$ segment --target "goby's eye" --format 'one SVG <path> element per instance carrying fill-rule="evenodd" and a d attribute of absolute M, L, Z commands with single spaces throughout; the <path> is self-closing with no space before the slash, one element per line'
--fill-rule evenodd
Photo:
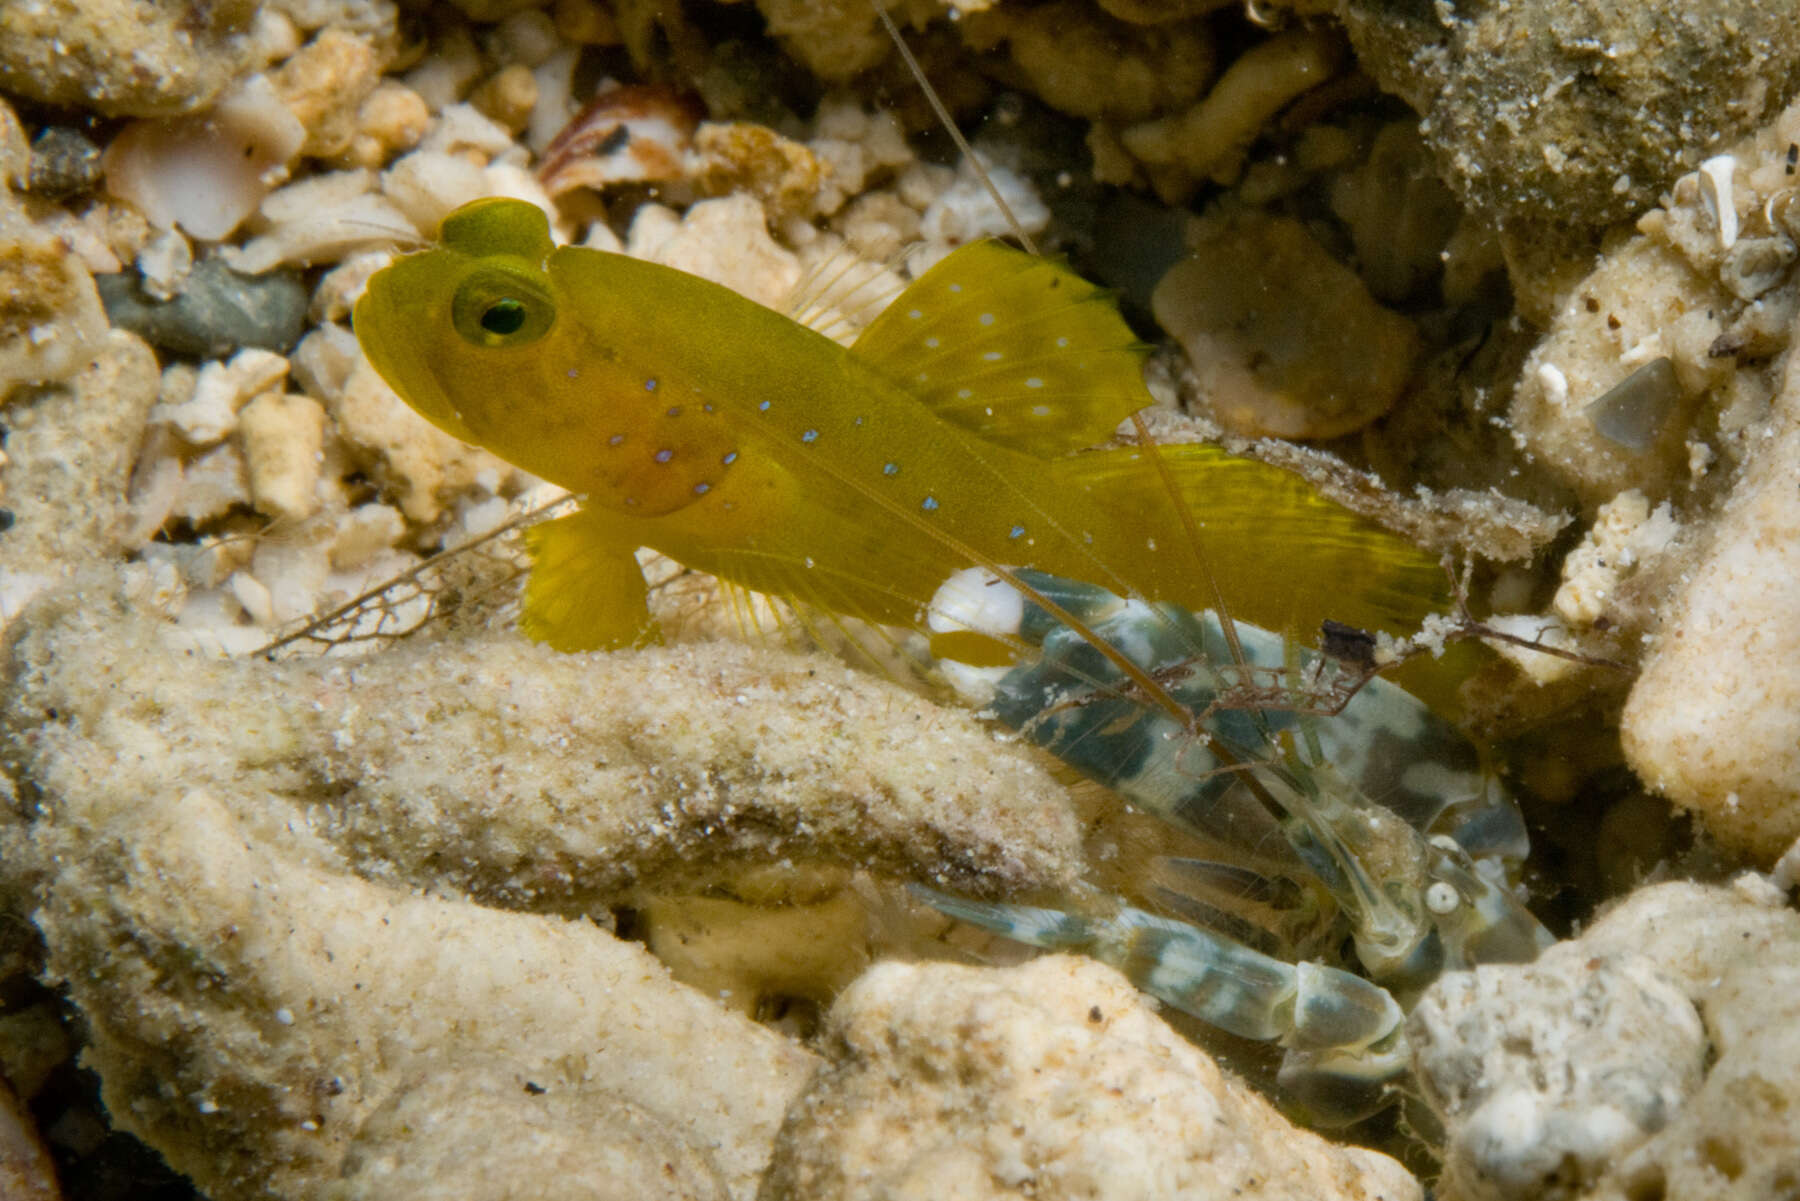
<path fill-rule="evenodd" d="M 498 299 L 490 303 L 479 318 L 479 323 L 484 332 L 503 338 L 517 333 L 525 324 L 527 312 L 525 305 L 517 299 L 508 297 Z"/>
<path fill-rule="evenodd" d="M 555 311 L 549 297 L 535 282 L 511 271 L 495 270 L 473 275 L 460 286 L 453 301 L 452 318 L 458 334 L 473 345 L 494 348 L 526 345 L 542 337 L 554 322 Z"/>

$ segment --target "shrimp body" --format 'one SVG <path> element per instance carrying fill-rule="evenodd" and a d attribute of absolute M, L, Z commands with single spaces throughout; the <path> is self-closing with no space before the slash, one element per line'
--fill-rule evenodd
<path fill-rule="evenodd" d="M 1511 798 L 1482 770 L 1473 746 L 1408 693 L 1381 679 L 1365 680 L 1332 711 L 1311 711 L 1309 697 L 1332 694 L 1330 662 L 1293 651 L 1285 639 L 1245 623 L 1206 613 L 1128 600 L 1082 582 L 1019 573 L 1030 594 L 974 569 L 948 580 L 932 611 L 937 626 L 1027 642 L 1040 653 L 1013 667 L 942 665 L 967 698 L 1144 812 L 1232 853 L 1232 864 L 1167 860 L 1158 899 L 1200 925 L 1122 904 L 1087 914 L 973 901 L 919 889 L 931 904 L 951 915 L 1035 946 L 1084 951 L 1120 968 L 1147 992 L 1226 1031 L 1284 1045 L 1283 1082 L 1312 1100 L 1319 1120 L 1349 1121 L 1384 1103 L 1387 1084 L 1407 1069 L 1403 1008 L 1440 974 L 1486 962 L 1528 962 L 1552 940 L 1509 886 L 1527 848 L 1523 819 Z M 1325 910 L 1311 946 L 1322 953 L 1348 937 L 1367 980 L 1329 964 L 1284 962 L 1210 927 L 1231 924 L 1208 897 L 1255 890 Z M 1114 662 L 1093 652 L 1096 637 L 1117 650 L 1175 701 L 1182 718 L 1146 703 Z M 1032 597 L 1080 621 L 1082 635 Z"/>

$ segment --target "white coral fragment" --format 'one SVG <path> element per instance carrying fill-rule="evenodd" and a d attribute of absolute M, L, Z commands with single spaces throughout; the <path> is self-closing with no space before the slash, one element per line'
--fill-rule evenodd
<path fill-rule="evenodd" d="M 1715 837 L 1727 846 L 1769 863 L 1800 836 L 1800 626 L 1793 620 L 1793 598 L 1800 593 L 1800 428 L 1800 360 L 1791 355 L 1767 433 L 1719 515 L 1714 518 L 1702 553 L 1663 605 L 1663 624 L 1622 716 L 1621 735 L 1627 759 L 1646 784 L 1684 808 L 1697 811 Z"/>
<path fill-rule="evenodd" d="M 831 1013 L 825 1046 L 835 1065 L 823 1072 L 791 1112 L 760 1195 L 830 1201 L 872 1197 L 919 1198 L 1156 1201 L 1179 1197 L 1308 1198 L 1314 1201 L 1416 1201 L 1422 1190 L 1399 1164 L 1372 1151 L 1339 1146 L 1289 1125 L 1270 1105 L 1169 1029 L 1119 973 L 1092 961 L 1050 955 L 1010 970 L 890 963 L 871 969 L 843 995 Z"/>
<path fill-rule="evenodd" d="M 1659 1128 L 1700 1083 L 1707 1042 L 1698 1016 L 1684 994 L 1639 956 L 1599 957 L 1577 944 L 1564 943 L 1530 965 L 1488 965 L 1446 976 L 1433 987 L 1408 1020 L 1408 1037 L 1427 1100 L 1449 1127 L 1442 1192 L 1458 1201 L 1510 1201 L 1571 1196 L 1596 1178 L 1608 1164 Z"/>
<path fill-rule="evenodd" d="M 614 1160 L 578 1144 L 624 1106 L 647 1122 L 649 1144 L 703 1185 L 712 1166 L 732 1198 L 750 1198 L 782 1114 L 815 1062 L 807 1051 L 676 983 L 645 950 L 607 934 L 608 905 L 714 884 L 748 867 L 791 878 L 800 859 L 932 879 L 965 889 L 1075 887 L 1081 826 L 1044 771 L 966 717 L 820 661 L 717 643 L 642 654 L 562 656 L 512 637 L 402 647 L 363 661 L 227 661 L 197 655 L 165 626 L 125 617 L 98 576 L 60 602 L 42 602 L 0 666 L 0 754 L 36 798 L 29 813 L 5 810 L 0 850 L 49 947 L 48 969 L 82 1012 L 110 1110 L 219 1201 L 379 1196 L 385 1172 L 429 1174 L 444 1140 L 416 1122 L 379 1116 L 434 1108 L 408 1098 L 425 1084 L 468 1098 L 510 1093 L 512 1103 L 481 1104 L 482 1131 L 452 1142 L 490 1157 L 456 1164 L 457 1178 L 495 1179 L 523 1139 L 556 1148 L 514 1196 L 556 1197 L 555 1171 Z M 840 972 L 857 953 L 788 959 L 784 971 Z M 532 1086 L 561 1099 L 540 1105 L 519 1099 Z M 329 1191 L 342 1172 L 359 1188 Z"/>
<path fill-rule="evenodd" d="M 1791 1182 L 1800 1142 L 1790 1115 L 1800 1100 L 1800 1039 L 1794 1036 L 1800 981 L 1800 919 L 1764 879 L 1755 877 L 1725 888 L 1673 882 L 1641 889 L 1602 917 L 1581 938 L 1558 944 L 1532 965 L 1494 965 L 1446 976 L 1428 991 L 1408 1025 L 1424 1095 L 1446 1124 L 1445 1170 L 1438 1192 L 1447 1201 L 1622 1201 L 1649 1196 L 1751 1201 L 1779 1195 Z"/>
<path fill-rule="evenodd" d="M 194 446 L 210 446 L 230 435 L 237 427 L 239 410 L 257 395 L 279 385 L 288 372 L 288 360 L 267 350 L 251 348 L 240 351 L 227 362 L 209 361 L 199 371 L 192 396 L 175 403 L 158 404 L 151 418 L 169 425 L 186 441 Z"/>
<path fill-rule="evenodd" d="M 940 244 L 932 248 L 938 258 L 964 242 L 1014 233 L 1015 226 L 1029 233 L 1041 233 L 1049 224 L 1050 212 L 1028 178 L 1004 164 L 981 158 L 988 182 L 984 183 L 976 165 L 964 159 L 949 186 L 932 199 L 921 215 L 920 233 L 927 241 Z M 921 251 L 908 260 L 915 275 L 925 272 L 934 260 Z"/>
<path fill-rule="evenodd" d="M 1643 492 L 1630 488 L 1602 506 L 1581 543 L 1564 558 L 1561 584 L 1552 603 L 1556 614 L 1571 627 L 1589 627 L 1614 612 L 1614 596 L 1627 578 L 1670 547 L 1680 529 L 1667 501 L 1652 507 Z"/>

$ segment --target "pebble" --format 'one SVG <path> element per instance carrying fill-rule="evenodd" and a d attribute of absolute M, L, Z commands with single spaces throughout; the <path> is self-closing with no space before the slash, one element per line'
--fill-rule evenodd
<path fill-rule="evenodd" d="M 1294 219 L 1244 213 L 1199 242 L 1192 257 L 1170 270 L 1153 294 L 1152 307 L 1160 326 L 1180 343 L 1190 362 L 1196 390 L 1215 418 L 1234 434 L 1319 439 L 1349 434 L 1386 412 L 1404 389 L 1419 348 L 1419 336 L 1409 321 L 1377 303 L 1353 272 L 1330 255 Z"/>
<path fill-rule="evenodd" d="M 490 57 L 503 66 L 521 65 L 528 69 L 541 64 L 563 47 L 553 17 L 538 8 L 528 8 L 509 17 L 493 28 L 484 39 L 485 47 Z"/>
<path fill-rule="evenodd" d="M 921 232 L 927 241 L 951 248 L 968 241 L 1011 234 L 1014 222 L 1028 233 L 1042 233 L 1050 223 L 1050 211 L 1028 177 L 1003 165 L 984 160 L 991 187 L 1005 201 L 1005 209 L 995 203 L 989 184 L 983 184 L 966 157 L 959 165 L 948 186 L 929 201 L 921 215 Z M 919 257 L 909 260 L 917 272 L 928 269 Z"/>
<path fill-rule="evenodd" d="M 244 457 L 236 442 L 226 441 L 192 459 L 181 467 L 177 493 L 163 518 L 174 517 L 184 520 L 197 527 L 220 519 L 238 506 L 250 503 L 250 494 Z"/>
<path fill-rule="evenodd" d="M 478 87 L 470 97 L 470 102 L 477 110 L 514 134 L 524 130 L 538 101 L 538 82 L 531 69 L 520 63 L 514 63 L 497 72 Z"/>
<path fill-rule="evenodd" d="M 902 249 L 917 238 L 920 222 L 918 211 L 906 205 L 890 192 L 872 192 L 853 200 L 834 220 L 833 226 L 858 254 L 869 261 L 879 263 L 894 260 Z"/>
<path fill-rule="evenodd" d="M 395 506 L 378 503 L 368 503 L 352 509 L 337 522 L 334 540 L 329 551 L 332 568 L 341 571 L 356 569 L 391 547 L 405 535 L 407 528 L 404 516 Z"/>
<path fill-rule="evenodd" d="M 429 424 L 394 393 L 360 354 L 353 359 L 341 384 L 333 378 L 344 364 L 329 362 L 338 356 L 333 337 L 313 343 L 318 349 L 316 360 L 307 366 L 318 373 L 309 386 L 323 385 L 323 399 L 343 444 L 361 458 L 378 464 L 378 478 L 389 487 L 406 518 L 419 524 L 438 520 L 447 499 L 467 491 L 489 471 L 498 482 L 512 478 L 515 470 L 486 451 L 469 446 Z"/>
<path fill-rule="evenodd" d="M 163 301 L 172 299 L 179 294 L 193 266 L 192 246 L 179 230 L 171 228 L 160 231 L 139 251 L 135 264 L 144 292 L 153 299 Z"/>
<path fill-rule="evenodd" d="M 538 6 L 542 0 L 451 0 L 454 5 L 474 21 L 482 23 L 498 22 L 513 15 Z"/>
<path fill-rule="evenodd" d="M 102 178 L 100 149 L 79 131 L 65 126 L 48 126 L 32 141 L 27 188 L 32 194 L 48 200 L 65 200 L 91 192 Z"/>
<path fill-rule="evenodd" d="M 0 184 L 8 186 L 23 186 L 28 179 L 31 154 L 24 128 L 17 115 L 3 97 L 0 97 Z"/>
<path fill-rule="evenodd" d="M 290 358 L 292 375 L 302 391 L 317 398 L 329 400 L 341 395 L 352 373 L 364 359 L 353 334 L 344 324 L 328 323 L 316 327 L 296 346 Z"/>
<path fill-rule="evenodd" d="M 665 209 L 648 206 L 641 208 L 628 233 L 628 253 L 713 280 L 767 306 L 779 305 L 802 278 L 798 259 L 767 234 L 762 206 L 748 195 L 736 194 L 694 204 L 678 221 Z"/>
<path fill-rule="evenodd" d="M 1325 82 L 1339 71 L 1345 56 L 1338 38 L 1329 31 L 1297 28 L 1260 43 L 1238 56 L 1202 100 L 1184 111 L 1126 127 L 1120 135 L 1125 147 L 1140 161 L 1154 169 L 1165 199 L 1172 200 L 1189 192 L 1196 181 L 1235 182 L 1242 171 L 1249 146 L 1272 117 L 1302 93 Z"/>
<path fill-rule="evenodd" d="M 59 1201 L 61 1194 L 56 1182 L 56 1174 L 50 1154 L 39 1133 L 28 1109 L 4 1082 L 0 1082 L 0 1193 L 9 1201 Z"/>
<path fill-rule="evenodd" d="M 175 371 L 164 372 L 164 387 L 151 419 L 172 426 L 190 445 L 209 446 L 227 437 L 237 427 L 238 411 L 259 394 L 279 386 L 290 370 L 286 359 L 263 350 L 250 349 L 239 352 L 228 362 L 207 362 L 197 373 L 191 393 L 175 382 Z"/>
<path fill-rule="evenodd" d="M 1703 8 L 1668 3 L 1595 5 L 1562 0 L 1515 0 L 1507 4 L 1448 5 L 1402 18 L 1388 0 L 1352 0 L 1340 7 L 1362 66 L 1380 84 L 1413 104 L 1447 182 L 1484 218 L 1527 240 L 1544 240 L 1547 227 L 1593 229 L 1640 213 L 1707 149 L 1749 132 L 1795 95 L 1800 78 L 1800 27 L 1789 5 L 1758 0 L 1720 0 Z"/>
<path fill-rule="evenodd" d="M 253 0 L 35 0 L 30 3 L 6 3 L 0 27 L 0 91 L 49 105 L 117 116 L 164 116 L 190 112 L 210 102 L 236 75 L 243 47 L 238 37 L 248 29 L 259 5 Z"/>
<path fill-rule="evenodd" d="M 973 16 L 966 28 L 975 45 L 1005 42 L 1013 68 L 1029 82 L 1031 92 L 1062 113 L 1118 122 L 1140 122 L 1193 105 L 1212 81 L 1217 58 L 1212 31 L 1202 22 L 1171 22 L 1146 25 L 1119 21 L 1085 0 L 1056 0 L 1035 6 L 998 5 Z"/>
<path fill-rule="evenodd" d="M 235 271 L 259 276 L 279 266 L 332 263 L 371 247 L 417 244 L 420 231 L 382 195 L 336 187 L 337 176 L 316 176 L 271 195 L 261 213 L 269 223 L 268 231 L 239 246 L 224 246 L 220 255 Z M 338 176 L 366 176 L 366 172 L 338 172 Z M 367 185 L 350 180 L 357 189 Z"/>
<path fill-rule="evenodd" d="M 424 136 L 430 121 L 430 112 L 424 100 L 417 92 L 394 80 L 382 80 L 357 109 L 357 129 L 341 159 L 349 166 L 378 168 L 398 153 L 415 147 Z"/>
<path fill-rule="evenodd" d="M 487 183 L 485 169 L 461 155 L 429 150 L 419 150 L 400 158 L 383 174 L 381 183 L 384 199 L 418 229 L 435 229 L 444 217 L 461 205 L 491 193 Z"/>
<path fill-rule="evenodd" d="M 181 295 L 162 303 L 147 295 L 133 272 L 95 278 L 108 317 L 115 326 L 131 330 L 162 351 L 199 358 L 217 358 L 249 346 L 285 353 L 303 334 L 309 293 L 296 272 L 277 271 L 258 276 L 241 275 L 214 259 L 197 262 L 189 274 Z"/>
<path fill-rule="evenodd" d="M 257 510 L 274 518 L 296 520 L 311 516 L 318 508 L 317 485 L 320 477 L 325 417 L 324 409 L 317 401 L 303 395 L 266 392 L 252 400 L 239 414 L 239 433 L 243 443 L 252 500 Z"/>
<path fill-rule="evenodd" d="M 622 40 L 617 21 L 608 7 L 593 0 L 556 0 L 552 10 L 557 32 L 566 41 L 582 45 L 616 45 Z"/>
<path fill-rule="evenodd" d="M 431 112 L 436 113 L 455 104 L 475 83 L 482 73 L 482 56 L 465 30 L 453 29 L 436 40 L 431 53 L 403 76 L 403 82 L 422 98 Z"/>
<path fill-rule="evenodd" d="M 276 92 L 307 132 L 303 154 L 328 158 L 349 151 L 357 132 L 359 107 L 377 86 L 384 60 L 372 40 L 328 28 L 283 64 L 271 77 Z"/>
<path fill-rule="evenodd" d="M 831 213 L 842 206 L 848 193 L 858 190 L 869 165 L 860 143 L 837 142 L 834 164 L 816 141 L 811 147 L 781 136 L 761 125 L 739 122 L 700 125 L 694 136 L 694 177 L 704 192 L 717 196 L 744 190 L 762 203 L 775 226 L 790 218 L 809 219 L 816 213 Z M 846 181 L 854 177 L 858 186 L 846 188 Z"/>
<path fill-rule="evenodd" d="M 23 217 L 0 208 L 0 398 L 4 398 L 17 384 L 65 380 L 86 365 L 107 327 L 92 280 L 79 256 L 62 240 L 33 225 Z"/>
<path fill-rule="evenodd" d="M 348 320 L 356 302 L 362 294 L 371 276 L 391 263 L 395 256 L 391 251 L 375 250 L 350 255 L 321 277 L 314 291 L 309 313 L 317 332 L 319 327 L 331 323 Z"/>

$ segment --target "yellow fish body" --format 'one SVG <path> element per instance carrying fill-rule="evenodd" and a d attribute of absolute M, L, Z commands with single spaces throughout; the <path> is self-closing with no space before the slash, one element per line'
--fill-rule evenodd
<path fill-rule="evenodd" d="M 989 242 L 963 247 L 912 284 L 849 348 L 725 288 L 672 269 L 587 248 L 554 248 L 543 213 L 523 201 L 482 200 L 447 217 L 438 247 L 401 259 L 375 276 L 355 311 L 356 332 L 371 362 L 400 395 L 436 425 L 582 497 L 581 510 L 531 531 L 534 562 L 522 622 L 527 633 L 565 650 L 620 646 L 653 638 L 634 549 L 645 545 L 733 583 L 879 623 L 914 625 L 950 573 L 969 566 L 1029 567 L 1143 597 L 1206 609 L 1223 597 L 1236 616 L 1278 629 L 1304 631 L 1326 617 L 1373 629 L 1403 627 L 1441 603 L 1444 582 L 1434 560 L 1396 537 L 1316 497 L 1299 477 L 1201 445 L 1079 453 L 1151 400 L 1141 380 L 1142 349 L 1103 292 L 1056 265 Z M 1189 544 L 1194 526 L 1200 530 L 1210 577 Z"/>

